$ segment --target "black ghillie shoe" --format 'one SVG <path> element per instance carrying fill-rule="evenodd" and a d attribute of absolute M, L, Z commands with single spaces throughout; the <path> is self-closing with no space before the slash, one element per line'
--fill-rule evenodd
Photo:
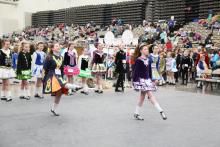
<path fill-rule="evenodd" d="M 167 120 L 167 118 L 164 112 L 163 111 L 161 112 L 160 113 L 163 120 Z"/>
<path fill-rule="evenodd" d="M 55 112 L 55 111 L 51 109 L 52 114 L 55 116 L 61 116 Z"/>
<path fill-rule="evenodd" d="M 134 118 L 137 120 L 139 120 L 144 121 L 144 117 L 143 119 L 139 114 L 134 114 Z"/>

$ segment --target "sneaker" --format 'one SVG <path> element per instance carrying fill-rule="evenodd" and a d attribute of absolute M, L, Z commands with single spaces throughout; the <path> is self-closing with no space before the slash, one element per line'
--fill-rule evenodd
<path fill-rule="evenodd" d="M 160 113 L 163 120 L 166 120 L 167 118 L 164 112 L 163 111 L 161 112 Z"/>
<path fill-rule="evenodd" d="M 138 114 L 134 114 L 134 118 L 137 120 L 139 120 L 143 121 L 145 119 L 143 118 Z"/>

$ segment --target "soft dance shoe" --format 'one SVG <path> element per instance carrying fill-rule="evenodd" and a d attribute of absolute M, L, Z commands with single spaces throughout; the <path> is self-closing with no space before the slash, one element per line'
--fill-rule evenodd
<path fill-rule="evenodd" d="M 6 102 L 11 102 L 12 100 L 12 98 L 7 98 Z"/>
<path fill-rule="evenodd" d="M 18 97 L 21 99 L 27 99 L 23 96 Z"/>
<path fill-rule="evenodd" d="M 35 94 L 34 97 L 39 99 L 43 99 L 44 97 L 38 94 Z"/>
<path fill-rule="evenodd" d="M 26 96 L 27 97 L 23 97 L 25 98 L 23 99 L 30 100 L 31 97 L 30 96 Z"/>
<path fill-rule="evenodd" d="M 0 98 L 2 99 L 0 100 L 6 100 L 8 99 L 4 96 Z"/>
<path fill-rule="evenodd" d="M 55 112 L 55 111 L 51 109 L 52 114 L 55 116 L 61 116 Z"/>
<path fill-rule="evenodd" d="M 163 111 L 161 112 L 160 113 L 163 120 L 166 120 L 167 118 L 164 112 Z"/>
<path fill-rule="evenodd" d="M 139 114 L 134 114 L 134 118 L 137 120 L 139 120 L 144 121 L 144 117 L 143 119 Z"/>
<path fill-rule="evenodd" d="M 83 94 L 88 95 L 88 92 L 82 91 L 80 92 Z"/>

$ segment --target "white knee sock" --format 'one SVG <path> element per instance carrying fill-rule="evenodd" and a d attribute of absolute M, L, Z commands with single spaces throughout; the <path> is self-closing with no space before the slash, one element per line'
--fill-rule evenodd
<path fill-rule="evenodd" d="M 35 87 L 35 94 L 39 94 L 39 87 Z"/>
<path fill-rule="evenodd" d="M 170 77 L 167 77 L 167 81 L 169 84 L 170 80 Z"/>
<path fill-rule="evenodd" d="M 154 106 L 158 111 L 158 112 L 162 112 L 164 110 L 160 107 L 159 103 L 155 103 Z"/>
<path fill-rule="evenodd" d="M 140 114 L 141 107 L 137 105 L 135 110 L 135 114 Z"/>
<path fill-rule="evenodd" d="M 26 92 L 25 89 L 21 89 L 21 93 L 20 96 L 26 96 Z"/>
<path fill-rule="evenodd" d="M 7 97 L 6 95 L 7 99 L 11 99 L 11 91 L 7 91 L 6 94 L 7 92 Z"/>
<path fill-rule="evenodd" d="M 162 78 L 162 83 L 165 84 L 166 83 L 163 77 Z"/>
<path fill-rule="evenodd" d="M 71 89 L 75 90 L 76 88 L 80 88 L 80 86 L 73 84 L 68 83 L 64 86 L 66 87 L 64 88 Z"/>
<path fill-rule="evenodd" d="M 57 109 L 58 105 L 59 104 L 53 103 L 52 106 L 51 110 L 52 109 L 54 111 Z"/>
<path fill-rule="evenodd" d="M 1 98 L 5 97 L 5 91 L 2 90 L 1 93 Z"/>
<path fill-rule="evenodd" d="M 101 83 L 98 87 L 99 90 L 103 90 L 102 85 Z"/>
<path fill-rule="evenodd" d="M 25 92 L 26 96 L 30 96 L 30 92 L 29 89 L 25 89 Z"/>
<path fill-rule="evenodd" d="M 198 88 L 201 84 L 200 80 L 197 85 Z"/>
<path fill-rule="evenodd" d="M 86 83 L 84 84 L 83 85 L 83 90 L 84 92 L 88 92 L 88 87 Z"/>
<path fill-rule="evenodd" d="M 173 77 L 172 83 L 175 84 L 175 79 Z"/>
<path fill-rule="evenodd" d="M 42 96 L 43 96 L 43 91 L 42 87 L 39 87 L 38 92 L 39 95 Z"/>
<path fill-rule="evenodd" d="M 11 92 L 9 91 L 7 91 L 7 98 L 11 98 Z"/>

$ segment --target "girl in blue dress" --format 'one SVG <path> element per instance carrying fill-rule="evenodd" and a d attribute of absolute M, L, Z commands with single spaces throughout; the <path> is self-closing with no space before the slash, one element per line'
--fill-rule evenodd
<path fill-rule="evenodd" d="M 37 42 L 37 50 L 33 53 L 32 60 L 32 76 L 36 77 L 37 81 L 36 80 L 35 95 L 34 97 L 37 98 L 43 98 L 42 89 L 41 87 L 42 83 L 42 77 L 43 65 L 46 55 L 43 51 L 44 47 L 44 43 L 43 42 L 39 42 L 38 44 Z"/>

